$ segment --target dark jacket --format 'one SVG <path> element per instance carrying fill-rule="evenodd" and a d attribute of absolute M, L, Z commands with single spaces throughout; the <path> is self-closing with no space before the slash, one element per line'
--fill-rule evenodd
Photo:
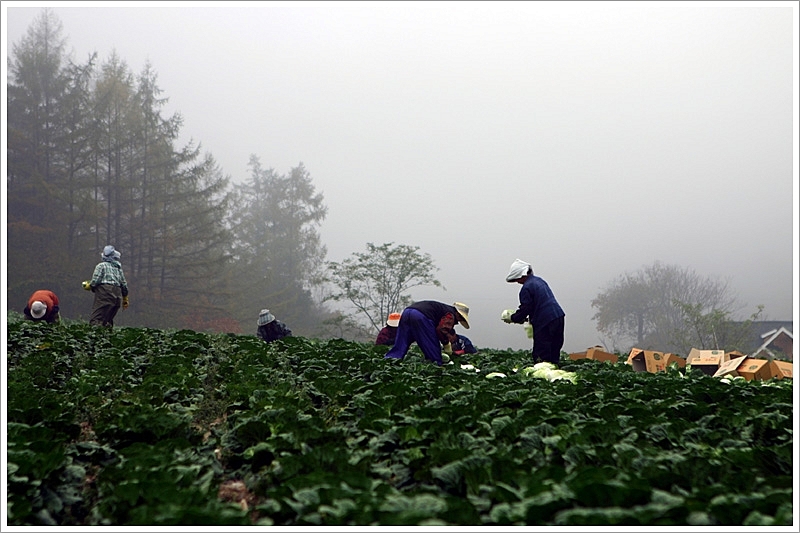
<path fill-rule="evenodd" d="M 456 340 L 456 335 L 453 328 L 458 321 L 458 311 L 454 306 L 435 301 L 423 300 L 409 305 L 408 308 L 415 309 L 434 322 L 438 339 L 444 344 L 451 343 Z"/>
<path fill-rule="evenodd" d="M 288 336 L 291 336 L 292 332 L 284 323 L 276 319 L 269 323 L 258 327 L 257 336 L 264 341 L 269 342 Z"/>
<path fill-rule="evenodd" d="M 517 311 L 511 315 L 511 321 L 515 323 L 522 323 L 529 320 L 533 327 L 534 334 L 551 321 L 566 315 L 556 300 L 551 290 L 545 280 L 535 275 L 529 275 L 522 287 L 519 294 L 520 305 Z"/>

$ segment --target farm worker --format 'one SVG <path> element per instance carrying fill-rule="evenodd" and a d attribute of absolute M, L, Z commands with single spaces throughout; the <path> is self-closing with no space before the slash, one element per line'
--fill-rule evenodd
<path fill-rule="evenodd" d="M 469 329 L 468 316 L 469 309 L 465 304 L 457 302 L 451 305 L 435 301 L 425 300 L 409 305 L 401 314 L 394 346 L 384 356 L 388 359 L 403 359 L 413 342 L 417 343 L 426 359 L 442 366 L 442 350 L 452 353 L 452 343 L 457 340 L 454 328 L 455 324 L 460 323 L 464 328 Z"/>
<path fill-rule="evenodd" d="M 457 334 L 457 339 L 452 342 L 452 353 L 455 355 L 472 354 L 477 353 L 477 350 L 472 343 L 469 338 L 463 335 Z"/>
<path fill-rule="evenodd" d="M 512 264 L 506 279 L 507 282 L 515 282 L 522 285 L 519 294 L 520 305 L 514 313 L 509 310 L 504 311 L 501 317 L 504 322 L 521 324 L 528 320 L 532 327 L 533 344 L 532 353 L 534 363 L 543 362 L 549 362 L 558 366 L 564 339 L 564 320 L 565 314 L 545 280 L 533 274 L 533 269 L 529 263 L 516 259 Z"/>
<path fill-rule="evenodd" d="M 120 260 L 121 254 L 111 245 L 106 245 L 101 253 L 101 262 L 96 265 L 90 282 L 84 281 L 82 285 L 85 290 L 91 290 L 94 294 L 94 302 L 90 319 L 90 324 L 108 327 L 113 327 L 113 321 L 120 307 L 127 309 L 129 305 L 127 283 Z"/>
<path fill-rule="evenodd" d="M 276 317 L 267 309 L 261 309 L 257 322 L 258 327 L 257 332 L 257 336 L 266 342 L 270 342 L 287 336 L 291 336 L 291 330 L 282 322 L 276 319 Z"/>
<path fill-rule="evenodd" d="M 401 313 L 390 313 L 387 319 L 386 324 L 379 332 L 375 342 L 376 345 L 385 345 L 390 346 L 394 345 L 396 337 L 398 324 L 399 324 Z"/>
<path fill-rule="evenodd" d="M 43 320 L 49 323 L 56 323 L 60 322 L 59 307 L 59 301 L 57 295 L 49 290 L 37 290 L 31 295 L 23 312 L 26 319 L 36 321 Z"/>

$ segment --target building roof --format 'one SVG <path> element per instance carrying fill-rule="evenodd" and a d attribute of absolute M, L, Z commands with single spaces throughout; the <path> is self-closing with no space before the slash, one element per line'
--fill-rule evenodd
<path fill-rule="evenodd" d="M 756 321 L 751 323 L 750 328 L 749 341 L 748 345 L 740 348 L 744 353 L 753 353 L 761 347 L 766 339 L 762 337 L 766 334 L 774 332 L 782 328 L 793 335 L 793 321 L 774 321 Z M 741 322 L 734 322 L 734 324 L 741 324 Z"/>
<path fill-rule="evenodd" d="M 761 335 L 763 342 L 752 354 L 753 357 L 758 357 L 762 358 L 766 357 L 793 360 L 793 333 L 782 326 L 766 332 Z"/>

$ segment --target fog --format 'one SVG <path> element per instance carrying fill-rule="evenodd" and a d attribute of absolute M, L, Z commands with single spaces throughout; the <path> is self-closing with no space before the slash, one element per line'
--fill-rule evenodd
<path fill-rule="evenodd" d="M 412 290 L 413 298 L 464 302 L 471 307 L 469 337 L 477 347 L 529 349 L 523 327 L 500 322 L 501 310 L 518 306 L 519 285 L 504 282 L 514 258 L 526 259 L 549 284 L 566 313 L 565 350 L 572 353 L 603 342 L 592 319 L 591 300 L 617 277 L 659 260 L 727 281 L 749 315 L 761 303 L 768 320 L 792 320 L 797 307 L 797 63 L 797 2 L 730 3 L 718 2 L 542 2 L 168 3 L 50 3 L 77 62 L 96 51 L 102 63 L 115 51 L 137 75 L 148 59 L 169 102 L 164 111 L 183 115 L 183 142 L 198 141 L 235 183 L 247 179 L 249 155 L 258 155 L 264 167 L 285 173 L 302 161 L 325 200 L 329 212 L 319 231 L 331 261 L 341 261 L 371 243 L 409 244 L 432 256 L 445 291 L 435 287 Z M 40 12 L 45 2 L 3 2 L 4 58 Z"/>

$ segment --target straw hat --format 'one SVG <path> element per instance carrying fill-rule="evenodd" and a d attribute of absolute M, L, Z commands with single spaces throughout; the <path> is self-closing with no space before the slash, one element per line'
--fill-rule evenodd
<path fill-rule="evenodd" d="M 456 302 L 453 304 L 460 316 L 459 321 L 465 329 L 469 329 L 468 316 L 469 308 L 465 303 Z"/>

